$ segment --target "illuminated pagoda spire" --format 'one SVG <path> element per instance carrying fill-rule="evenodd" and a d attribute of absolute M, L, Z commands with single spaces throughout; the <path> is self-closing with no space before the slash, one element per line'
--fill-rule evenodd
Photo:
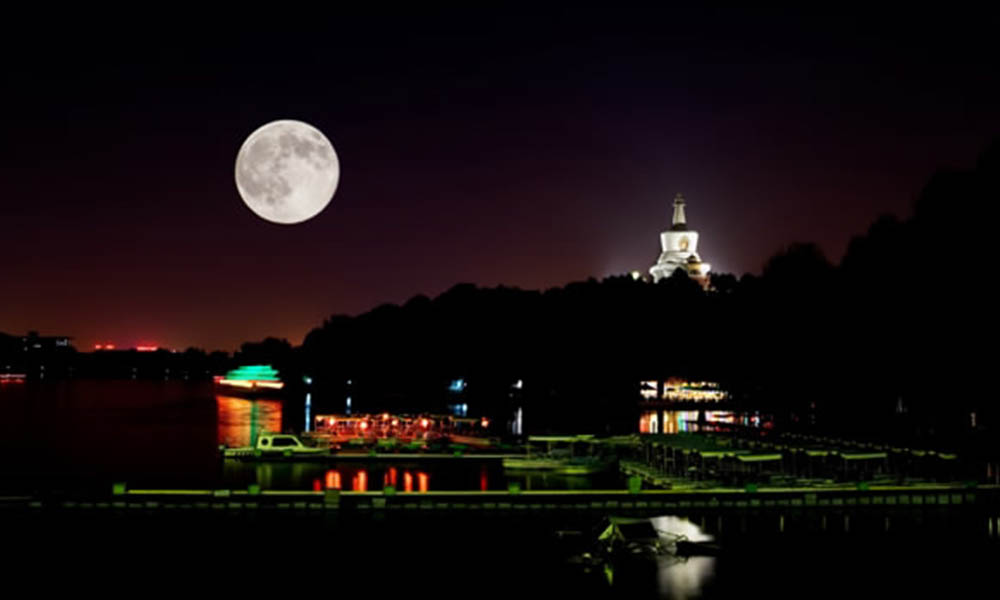
<path fill-rule="evenodd" d="M 674 199 L 673 205 L 672 230 L 675 231 L 682 231 L 687 230 L 685 211 L 685 207 L 686 203 L 682 194 L 678 193 Z"/>
<path fill-rule="evenodd" d="M 706 285 L 710 265 L 702 261 L 697 249 L 699 235 L 697 231 L 688 229 L 685 210 L 686 202 L 682 194 L 677 193 L 673 201 L 673 212 L 671 229 L 660 234 L 661 244 L 661 252 L 656 263 L 649 270 L 655 282 L 672 276 L 677 269 L 683 270 L 690 277 Z"/>

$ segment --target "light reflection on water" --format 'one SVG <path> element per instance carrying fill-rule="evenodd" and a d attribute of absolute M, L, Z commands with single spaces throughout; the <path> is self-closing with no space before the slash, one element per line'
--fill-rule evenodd
<path fill-rule="evenodd" d="M 313 478 L 313 491 L 341 490 L 343 477 L 339 469 L 328 469 L 324 478 Z M 369 474 L 368 469 L 362 468 L 354 471 L 350 474 L 352 491 L 361 492 L 368 491 Z M 383 487 L 391 486 L 395 488 L 397 484 L 398 471 L 396 467 L 389 467 L 383 478 Z M 419 492 L 426 493 L 429 489 L 430 475 L 424 472 L 416 472 Z M 413 474 L 405 470 L 403 475 L 405 492 L 412 492 Z"/>
<path fill-rule="evenodd" d="M 389 485 L 402 492 L 419 492 L 451 490 L 507 490 L 510 483 L 518 484 L 521 490 L 620 489 L 624 486 L 615 472 L 597 476 L 573 476 L 553 474 L 507 474 L 499 463 L 422 464 L 417 460 L 401 457 L 399 461 L 371 463 L 332 458 L 330 462 L 301 462 L 281 460 L 249 461 L 224 461 L 222 486 L 237 490 L 255 482 L 263 489 L 288 490 L 305 490 L 342 489 L 341 484 L 355 491 L 378 491 Z"/>
<path fill-rule="evenodd" d="M 318 463 L 276 461 L 250 462 L 226 461 L 223 474 L 225 486 L 231 489 L 239 489 L 255 483 L 263 489 L 325 491 L 323 490 L 379 491 L 390 485 L 400 491 L 425 493 L 433 489 L 453 490 L 458 489 L 474 489 L 471 485 L 477 481 L 482 485 L 489 485 L 489 476 L 485 472 L 462 470 L 442 470 L 436 475 L 431 469 L 414 465 L 402 466 L 368 465 L 361 463 L 335 463 L 331 465 Z M 441 484 L 438 488 L 433 485 L 436 480 Z M 397 486 L 402 482 L 402 490 Z"/>
<path fill-rule="evenodd" d="M 258 434 L 265 431 L 278 432 L 282 431 L 282 403 L 276 400 L 258 399 L 250 400 L 237 397 L 215 395 L 218 415 L 218 443 L 231 447 L 242 447 L 251 446 L 255 441 Z"/>
<path fill-rule="evenodd" d="M 657 585 L 659 594 L 663 597 L 675 598 L 681 600 L 701 596 L 704 586 L 714 576 L 716 568 L 716 558 L 705 556 L 694 556 L 679 562 L 671 557 L 661 557 L 657 571 Z M 661 532 L 668 532 L 673 536 L 681 535 L 689 541 L 698 542 L 714 542 L 715 538 L 686 518 L 674 516 L 659 516 L 651 519 L 654 527 Z"/>

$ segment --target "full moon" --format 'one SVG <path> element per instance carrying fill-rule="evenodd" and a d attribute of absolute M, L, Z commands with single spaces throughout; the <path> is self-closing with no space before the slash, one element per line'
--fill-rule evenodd
<path fill-rule="evenodd" d="M 293 224 L 305 221 L 317 215 L 328 205 L 338 185 L 340 174 L 338 157 L 330 141 L 316 128 L 304 122 L 292 120 L 277 120 L 264 125 L 251 133 L 240 148 L 236 161 L 235 179 L 238 191 L 246 205 L 261 218 L 274 223 Z"/>

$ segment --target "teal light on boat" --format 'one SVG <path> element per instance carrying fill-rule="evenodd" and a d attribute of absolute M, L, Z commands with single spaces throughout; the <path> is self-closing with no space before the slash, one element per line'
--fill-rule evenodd
<path fill-rule="evenodd" d="M 226 374 L 224 379 L 228 380 L 247 381 L 266 381 L 279 382 L 278 371 L 274 369 L 271 365 L 246 365 L 230 371 Z"/>

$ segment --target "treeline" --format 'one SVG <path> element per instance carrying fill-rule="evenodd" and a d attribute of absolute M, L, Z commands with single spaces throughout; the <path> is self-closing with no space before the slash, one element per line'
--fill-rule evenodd
<path fill-rule="evenodd" d="M 470 384 L 463 395 L 503 417 L 515 404 L 526 403 L 526 418 L 545 430 L 588 425 L 592 430 L 634 419 L 638 380 L 676 376 L 720 381 L 750 408 L 773 409 L 780 418 L 816 423 L 844 433 L 870 431 L 908 420 L 914 428 L 961 430 L 976 418 L 979 425 L 997 420 L 987 362 L 993 343 L 991 316 L 995 293 L 982 277 L 998 194 L 1000 144 L 994 143 L 971 169 L 939 172 L 929 181 L 906 219 L 885 215 L 852 241 L 840 264 L 832 264 L 813 243 L 796 243 L 782 249 L 765 264 L 760 276 L 715 275 L 707 292 L 686 277 L 672 277 L 655 285 L 622 276 L 576 283 L 542 292 L 459 284 L 434 299 L 418 295 L 401 306 L 386 304 L 357 317 L 333 316 L 308 334 L 294 361 L 334 395 L 354 394 L 355 401 L 376 407 L 448 402 L 447 382 L 462 377 Z M 509 386 L 519 379 L 524 386 L 515 393 Z"/>

